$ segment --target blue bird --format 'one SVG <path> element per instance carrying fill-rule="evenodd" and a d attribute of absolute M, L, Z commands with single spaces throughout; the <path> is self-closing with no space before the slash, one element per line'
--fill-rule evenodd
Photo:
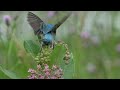
<path fill-rule="evenodd" d="M 71 14 L 70 12 L 68 15 L 67 15 L 60 21 L 56 24 L 54 25 L 45 23 L 36 15 L 31 12 L 28 12 L 28 17 L 27 18 L 30 25 L 33 29 L 34 30 L 34 34 L 37 35 L 40 40 L 40 41 L 42 44 L 41 43 L 42 46 L 47 45 L 51 45 L 52 47 L 53 48 L 54 48 L 54 44 L 56 33 L 57 28 L 63 23 L 64 23 Z"/>

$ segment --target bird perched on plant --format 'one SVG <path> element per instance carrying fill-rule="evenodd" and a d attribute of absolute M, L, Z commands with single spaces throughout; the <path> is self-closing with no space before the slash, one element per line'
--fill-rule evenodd
<path fill-rule="evenodd" d="M 28 17 L 27 18 L 30 25 L 33 29 L 34 30 L 34 34 L 37 35 L 40 41 L 42 46 L 47 45 L 53 46 L 51 47 L 54 48 L 54 44 L 56 33 L 57 28 L 67 20 L 67 18 L 72 14 L 70 13 L 67 15 L 60 21 L 56 24 L 54 25 L 45 23 L 36 15 L 31 12 L 28 12 Z"/>

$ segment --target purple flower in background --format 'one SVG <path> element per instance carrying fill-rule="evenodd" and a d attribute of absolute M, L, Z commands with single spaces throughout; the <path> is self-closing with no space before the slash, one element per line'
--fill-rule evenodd
<path fill-rule="evenodd" d="M 84 32 L 81 32 L 80 37 L 84 39 L 89 39 L 90 35 L 90 33 L 86 31 L 82 31 Z"/>
<path fill-rule="evenodd" d="M 120 45 L 119 43 L 116 47 L 116 51 L 119 52 L 120 52 Z"/>
<path fill-rule="evenodd" d="M 4 23 L 5 22 L 7 26 L 9 26 L 12 19 L 10 15 L 4 15 L 3 18 Z"/>
<path fill-rule="evenodd" d="M 55 11 L 48 11 L 48 16 L 49 18 L 54 16 L 55 15 Z"/>
<path fill-rule="evenodd" d="M 80 34 L 80 39 L 81 37 L 83 47 L 88 48 L 90 45 L 90 33 L 87 31 L 82 31 Z"/>

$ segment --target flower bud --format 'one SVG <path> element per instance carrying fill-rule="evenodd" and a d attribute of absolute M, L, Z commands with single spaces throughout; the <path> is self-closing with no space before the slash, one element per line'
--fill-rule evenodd
<path fill-rule="evenodd" d="M 8 27 L 10 26 L 11 18 L 12 17 L 8 15 L 5 15 L 4 14 L 3 19 L 5 23 Z"/>

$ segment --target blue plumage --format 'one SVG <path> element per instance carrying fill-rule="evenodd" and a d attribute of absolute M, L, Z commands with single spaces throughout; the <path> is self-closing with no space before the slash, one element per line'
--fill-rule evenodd
<path fill-rule="evenodd" d="M 54 41 L 53 35 L 50 33 L 48 33 L 44 35 L 43 39 L 43 43 L 47 44 L 45 45 L 52 44 L 52 41 Z"/>
<path fill-rule="evenodd" d="M 33 28 L 35 35 L 37 35 L 39 37 L 40 36 L 42 40 L 42 44 L 45 45 L 52 45 L 53 47 L 54 44 L 56 32 L 57 28 L 71 15 L 69 14 L 62 19 L 61 21 L 54 25 L 50 24 L 45 24 L 39 17 L 34 14 L 30 12 L 28 14 L 28 21 L 32 28 Z"/>
<path fill-rule="evenodd" d="M 54 26 L 55 25 L 49 24 L 45 24 L 43 28 L 40 30 L 43 31 L 43 34 L 46 34 L 50 32 Z"/>

